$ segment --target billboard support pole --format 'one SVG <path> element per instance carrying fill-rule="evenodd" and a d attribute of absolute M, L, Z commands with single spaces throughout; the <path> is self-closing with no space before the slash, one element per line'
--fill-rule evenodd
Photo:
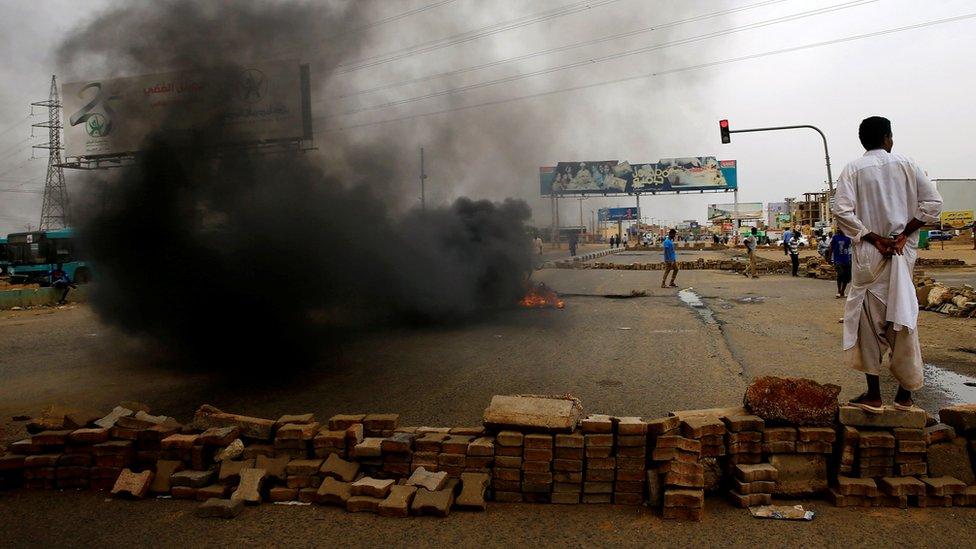
<path fill-rule="evenodd" d="M 796 129 L 811 129 L 817 132 L 821 137 L 823 141 L 827 175 L 828 185 L 828 205 L 830 197 L 834 195 L 834 185 L 832 176 L 830 158 L 825 134 L 818 128 L 812 125 L 789 125 L 791 126 L 768 127 L 733 130 L 728 130 L 729 133 L 742 133 Z M 832 214 L 828 206 L 827 215 L 827 220 L 828 224 L 832 223 Z"/>
<path fill-rule="evenodd" d="M 733 242 L 737 246 L 740 233 L 739 209 L 738 207 L 738 191 L 737 187 L 733 193 L 734 195 L 733 225 L 735 233 Z"/>
<path fill-rule="evenodd" d="M 581 195 L 579 198 L 579 207 L 580 221 L 580 225 L 583 230 L 584 234 L 586 231 L 586 226 L 584 222 L 583 213 L 583 198 Z"/>
<path fill-rule="evenodd" d="M 551 213 L 551 231 L 550 229 L 551 246 L 555 246 L 556 235 L 557 231 L 556 226 L 556 208 L 555 195 L 550 193 Z"/>
<path fill-rule="evenodd" d="M 560 248 L 560 235 L 559 228 L 560 224 L 559 217 L 559 212 L 558 195 L 555 198 L 555 222 L 554 237 L 553 242 L 555 247 L 558 249 Z"/>
<path fill-rule="evenodd" d="M 636 197 L 637 217 L 637 233 L 639 238 L 641 223 L 641 218 L 640 197 L 640 192 L 635 193 Z"/>

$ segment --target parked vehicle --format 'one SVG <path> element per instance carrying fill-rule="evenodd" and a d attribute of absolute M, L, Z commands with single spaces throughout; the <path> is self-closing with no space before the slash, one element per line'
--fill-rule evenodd
<path fill-rule="evenodd" d="M 954 236 L 953 234 L 939 230 L 930 230 L 928 233 L 928 239 L 931 241 L 942 241 L 951 240 Z"/>
<path fill-rule="evenodd" d="M 9 264 L 8 269 L 12 283 L 37 283 L 43 285 L 51 284 L 51 272 L 60 267 L 75 283 L 85 283 L 90 281 L 92 275 L 90 265 L 77 256 L 73 229 L 68 228 L 50 231 L 37 231 L 8 234 L 6 247 Z"/>

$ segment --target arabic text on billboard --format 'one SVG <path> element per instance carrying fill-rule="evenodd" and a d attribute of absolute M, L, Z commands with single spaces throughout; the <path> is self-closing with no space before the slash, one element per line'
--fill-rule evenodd
<path fill-rule="evenodd" d="M 974 210 L 964 210 L 962 211 L 943 211 L 941 214 L 941 222 L 944 227 L 949 228 L 960 229 L 970 227 L 973 225 L 974 217 Z"/>
<path fill-rule="evenodd" d="M 304 86 L 298 62 L 267 62 L 244 67 L 220 69 L 198 69 L 160 74 L 67 83 L 62 86 L 66 156 L 93 156 L 129 153 L 139 150 L 147 136 L 159 129 L 186 135 L 203 126 L 221 129 L 220 139 L 229 142 L 262 141 L 305 137 Z"/>
<path fill-rule="evenodd" d="M 718 160 L 714 157 L 667 158 L 654 163 L 631 164 L 614 160 L 561 162 L 554 167 L 540 167 L 541 195 L 562 194 L 606 194 L 676 192 L 709 190 L 718 191 L 737 189 L 736 160 Z"/>
<path fill-rule="evenodd" d="M 709 204 L 707 210 L 708 220 L 711 222 L 720 222 L 734 219 L 736 210 L 736 204 Z M 762 203 L 738 203 L 738 219 L 742 220 L 749 219 L 761 219 L 763 210 Z"/>

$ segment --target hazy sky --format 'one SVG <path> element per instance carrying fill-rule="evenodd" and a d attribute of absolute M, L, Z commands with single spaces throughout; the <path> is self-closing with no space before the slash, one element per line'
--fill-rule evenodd
<path fill-rule="evenodd" d="M 324 148 L 334 139 L 365 141 L 393 138 L 406 151 L 427 147 L 429 200 L 440 203 L 462 195 L 499 199 L 512 195 L 530 201 L 537 225 L 549 224 L 549 200 L 539 199 L 537 167 L 561 161 L 615 159 L 649 163 L 665 157 L 710 155 L 739 161 L 740 201 L 777 201 L 824 187 L 825 173 L 820 138 L 811 131 L 734 135 L 730 146 L 719 143 L 717 120 L 728 117 L 733 128 L 812 123 L 827 133 L 835 178 L 846 162 L 863 153 L 855 134 L 860 119 L 877 113 L 892 119 L 896 151 L 912 156 L 934 177 L 975 177 L 976 171 L 967 164 L 972 147 L 963 132 L 976 125 L 976 107 L 973 102 L 976 18 L 864 39 L 566 92 L 335 132 L 331 129 L 486 103 L 769 52 L 976 12 L 973 0 L 915 1 L 785 0 L 742 11 L 456 75 L 350 97 L 338 97 L 351 92 L 650 27 L 762 2 L 758 0 L 711 1 L 589 0 L 594 8 L 342 75 L 316 85 L 314 101 L 338 113 L 689 38 L 833 6 L 845 9 L 545 74 L 352 115 L 316 118 L 317 145 Z M 66 71 L 57 65 L 56 48 L 66 32 L 120 1 L 2 0 L 0 8 L 0 230 L 4 234 L 38 223 L 42 195 L 15 191 L 41 191 L 47 156 L 32 161 L 30 145 L 47 141 L 45 131 L 30 141 L 30 124 L 45 120 L 43 115 L 28 119 L 30 101 L 47 98 L 51 74 Z M 439 7 L 366 30 L 365 56 L 385 54 L 455 34 L 578 3 L 574 0 L 455 0 Z M 644 217 L 674 221 L 705 217 L 705 204 L 732 198 L 722 194 L 642 199 Z M 375 2 L 375 21 L 433 3 L 437 0 L 387 0 Z M 633 205 L 633 198 L 585 200 L 584 213 L 608 205 Z M 579 203 L 565 199 L 561 216 L 572 223 L 579 223 Z M 417 176 L 417 163 L 400 166 L 406 188 Z M 315 56 L 317 52 L 299 52 L 301 61 Z M 448 132 L 451 140 L 428 140 Z M 66 171 L 69 188 L 77 174 Z M 415 196 L 406 196 L 403 204 L 415 204 Z"/>

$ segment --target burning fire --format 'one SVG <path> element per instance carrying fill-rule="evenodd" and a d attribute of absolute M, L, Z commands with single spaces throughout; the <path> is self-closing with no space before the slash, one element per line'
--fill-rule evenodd
<path fill-rule="evenodd" d="M 538 285 L 530 286 L 525 295 L 519 303 L 520 306 L 527 308 L 555 308 L 560 309 L 564 308 L 564 301 L 560 299 L 557 293 L 549 288 L 544 283 L 539 283 Z"/>

